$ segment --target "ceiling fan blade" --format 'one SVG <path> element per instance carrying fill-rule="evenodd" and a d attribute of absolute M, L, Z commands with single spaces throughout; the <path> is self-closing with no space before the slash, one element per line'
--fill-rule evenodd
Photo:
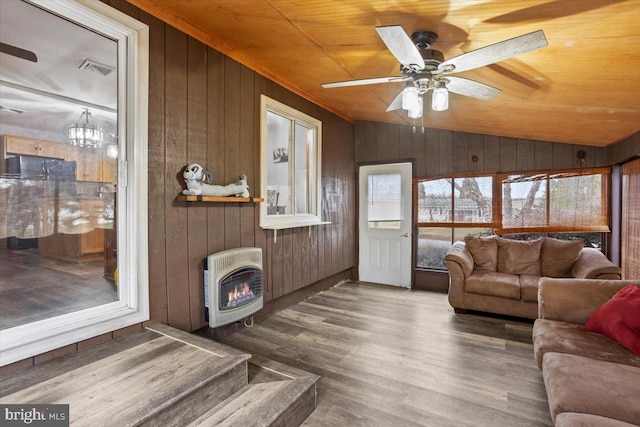
<path fill-rule="evenodd" d="M 387 109 L 386 108 L 386 112 L 388 112 L 400 109 L 402 106 L 402 98 L 403 92 L 401 91 L 393 100 L 389 105 Z"/>
<path fill-rule="evenodd" d="M 512 57 L 547 46 L 548 42 L 542 29 L 534 32 L 503 41 L 459 55 L 439 65 L 440 72 L 451 73 L 455 73 L 477 68 L 505 60 Z M 449 71 L 450 67 L 454 67 Z"/>
<path fill-rule="evenodd" d="M 412 79 L 409 77 L 402 76 L 398 77 L 384 77 L 354 80 L 345 81 L 329 83 L 325 83 L 321 85 L 324 88 L 330 88 L 350 86 L 355 86 L 364 85 L 385 83 L 396 82 L 401 82 L 406 81 Z"/>
<path fill-rule="evenodd" d="M 538 22 L 561 18 L 578 14 L 619 3 L 625 0 L 601 0 L 597 2 L 568 2 L 560 0 L 556 0 L 517 10 L 488 19 L 484 21 L 489 23 L 508 24 L 537 21 Z"/>
<path fill-rule="evenodd" d="M 401 26 L 380 26 L 375 29 L 387 47 L 399 62 L 409 68 L 415 68 L 416 65 L 420 70 L 424 69 L 425 65 L 424 61 L 420 53 L 410 38 Z"/>
<path fill-rule="evenodd" d="M 0 42 L 0 52 L 33 62 L 37 62 L 38 60 L 36 54 L 30 51 L 7 44 Z"/>
<path fill-rule="evenodd" d="M 17 108 L 9 107 L 4 105 L 0 105 L 0 111 L 5 111 L 13 113 L 20 114 L 24 113 L 26 111 Z"/>
<path fill-rule="evenodd" d="M 464 78 L 452 76 L 448 76 L 444 79 L 448 80 L 446 87 L 450 92 L 481 99 L 490 99 L 502 92 L 501 90 L 485 84 Z"/>

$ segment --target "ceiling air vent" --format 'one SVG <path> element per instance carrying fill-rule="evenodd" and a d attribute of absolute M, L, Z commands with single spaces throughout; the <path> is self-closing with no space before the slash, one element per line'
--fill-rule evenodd
<path fill-rule="evenodd" d="M 115 67 L 104 64 L 88 58 L 86 58 L 78 68 L 92 73 L 97 74 L 104 76 L 107 76 L 112 73 L 115 69 Z"/>

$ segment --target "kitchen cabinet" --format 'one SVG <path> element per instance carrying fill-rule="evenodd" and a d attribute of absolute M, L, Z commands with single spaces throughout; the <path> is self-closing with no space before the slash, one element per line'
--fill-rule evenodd
<path fill-rule="evenodd" d="M 64 234 L 60 233 L 40 238 L 38 243 L 40 255 L 77 262 L 99 261 L 104 259 L 104 229 L 96 228 L 91 231 L 79 234 Z"/>
<path fill-rule="evenodd" d="M 112 158 L 107 155 L 103 152 L 101 163 L 101 182 L 110 183 L 115 184 L 117 177 L 117 159 Z"/>
<path fill-rule="evenodd" d="M 78 181 L 87 181 L 102 182 L 102 176 L 101 153 L 91 148 L 73 146 L 69 146 L 67 153 L 67 160 L 74 161 L 76 162 L 76 176 Z"/>
<path fill-rule="evenodd" d="M 63 143 L 41 140 L 10 135 L 6 135 L 3 139 L 2 144 L 2 150 L 3 158 L 7 158 L 8 154 L 36 156 L 52 158 L 65 159 L 67 150 L 67 146 Z"/>
<path fill-rule="evenodd" d="M 80 147 L 69 144 L 11 135 L 5 135 L 0 143 L 0 151 L 2 155 L 2 161 L 0 161 L 0 173 L 6 172 L 6 163 L 4 159 L 16 155 L 23 155 L 59 159 L 76 162 L 76 181 L 104 182 L 109 183 L 115 182 L 117 161 L 107 156 L 104 150 L 85 147 Z"/>
<path fill-rule="evenodd" d="M 47 199 L 39 200 L 39 208 L 43 222 L 41 229 L 43 236 L 39 239 L 38 244 L 40 255 L 72 261 L 81 262 L 103 260 L 105 256 L 105 229 L 99 227 L 95 224 L 76 224 L 73 218 L 82 216 L 92 219 L 96 219 L 96 213 L 104 210 L 105 200 L 101 198 L 67 198 L 63 200 Z M 65 212 L 65 216 L 58 216 L 60 212 Z"/>

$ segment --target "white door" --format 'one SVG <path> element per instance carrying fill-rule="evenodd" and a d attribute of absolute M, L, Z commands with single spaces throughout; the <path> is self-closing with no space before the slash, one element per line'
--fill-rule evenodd
<path fill-rule="evenodd" d="M 359 280 L 410 288 L 411 283 L 411 189 L 412 163 L 397 163 L 393 164 L 362 166 L 359 170 Z"/>

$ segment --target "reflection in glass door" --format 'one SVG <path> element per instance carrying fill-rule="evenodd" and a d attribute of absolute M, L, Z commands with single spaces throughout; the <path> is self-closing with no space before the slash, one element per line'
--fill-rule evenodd
<path fill-rule="evenodd" d="M 0 329 L 3 330 L 105 304 L 118 301 L 117 272 L 116 201 L 118 145 L 117 135 L 118 45 L 116 41 L 26 2 L 15 0 L 3 0 L 0 22 L 0 41 L 6 45 L 19 47 L 30 54 L 2 54 L 0 97 L 3 105 L 12 108 L 16 113 L 2 115 L 0 126 L 1 141 L 0 180 Z M 24 28 L 30 28 L 28 37 L 24 36 Z"/>

